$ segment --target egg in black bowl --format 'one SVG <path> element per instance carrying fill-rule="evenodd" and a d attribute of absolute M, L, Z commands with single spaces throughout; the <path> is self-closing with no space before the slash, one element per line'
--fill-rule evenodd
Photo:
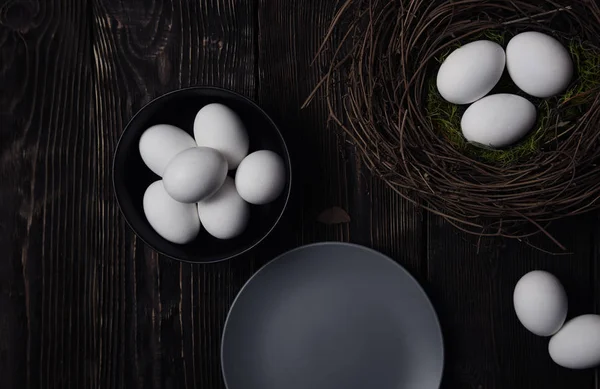
<path fill-rule="evenodd" d="M 232 91 L 213 87 L 192 87 L 171 92 L 152 101 L 145 106 L 134 116 L 125 129 L 118 143 L 113 162 L 113 186 L 120 209 L 130 227 L 144 242 L 160 253 L 177 260 L 195 263 L 205 263 L 221 261 L 232 258 L 250 250 L 266 238 L 279 222 L 287 206 L 291 190 L 292 172 L 289 153 L 283 137 L 273 120 L 257 105 L 247 98 Z M 285 171 L 285 182 L 280 195 L 274 201 L 261 205 L 250 205 L 250 213 L 247 226 L 242 233 L 232 239 L 219 239 L 212 236 L 203 227 L 193 241 L 183 244 L 174 243 L 160 236 L 149 222 L 144 211 L 144 195 L 148 187 L 161 178 L 146 165 L 141 155 L 139 146 L 142 135 L 148 128 L 157 125 L 169 125 L 178 127 L 194 137 L 194 121 L 198 112 L 204 107 L 213 103 L 221 104 L 233 110 L 240 118 L 247 132 L 249 141 L 249 154 L 259 150 L 270 150 L 281 157 Z M 235 178 L 235 170 L 228 170 L 229 177 Z"/>

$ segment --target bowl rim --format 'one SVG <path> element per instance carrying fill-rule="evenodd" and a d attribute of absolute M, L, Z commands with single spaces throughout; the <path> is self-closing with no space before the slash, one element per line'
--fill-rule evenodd
<path fill-rule="evenodd" d="M 292 161 L 287 144 L 278 126 L 268 113 L 255 102 L 249 98 L 239 93 L 229 89 L 213 86 L 191 86 L 173 90 L 152 99 L 141 107 L 131 118 L 127 123 L 120 135 L 112 158 L 111 175 L 111 180 L 113 188 L 113 193 L 117 203 L 120 213 L 128 226 L 140 240 L 156 252 L 170 259 L 186 263 L 195 264 L 203 264 L 223 262 L 239 256 L 248 252 L 253 249 L 266 239 L 279 224 L 288 207 L 291 194 L 292 180 Z M 263 115 L 275 130 L 279 137 L 283 146 L 284 160 L 288 161 L 287 167 L 288 183 L 286 193 L 282 193 L 285 197 L 281 211 L 272 225 L 262 236 L 243 250 L 234 254 L 214 258 L 216 259 L 196 261 L 181 258 L 167 253 L 157 248 L 139 233 L 138 229 L 133 226 L 126 215 L 120 200 L 119 191 L 115 183 L 115 167 L 117 156 L 121 148 L 123 139 L 132 124 L 141 113 L 153 104 L 172 95 L 193 90 L 214 91 L 223 92 L 243 101 Z"/>

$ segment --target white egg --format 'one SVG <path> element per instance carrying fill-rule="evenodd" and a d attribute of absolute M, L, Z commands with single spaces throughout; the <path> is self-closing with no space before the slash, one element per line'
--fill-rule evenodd
<path fill-rule="evenodd" d="M 200 222 L 195 204 L 186 204 L 178 202 L 170 197 L 164 188 L 163 181 L 159 180 L 151 184 L 147 189 L 143 198 L 143 208 L 147 219 L 154 230 L 165 239 L 173 243 L 182 244 L 188 243 L 196 238 L 200 229 Z"/>
<path fill-rule="evenodd" d="M 245 127 L 239 116 L 227 106 L 216 103 L 204 106 L 197 114 L 194 123 L 194 135 L 198 146 L 210 147 L 216 149 L 224 155 L 227 161 L 230 170 L 235 169 L 247 154 L 249 149 L 249 138 Z"/>
<path fill-rule="evenodd" d="M 142 135 L 139 142 L 139 149 L 141 157 L 145 164 L 156 174 L 162 177 L 165 168 L 172 158 L 180 152 L 189 148 L 196 147 L 196 143 L 193 138 L 188 133 L 177 127 L 171 125 L 162 124 L 149 127 Z"/>
<path fill-rule="evenodd" d="M 444 99 L 455 104 L 466 104 L 474 102 L 489 93 L 501 78 L 505 65 L 505 53 L 502 47 L 495 42 L 484 40 L 469 43 L 453 51 L 443 62 L 437 74 L 437 87 L 439 92 Z"/>
<path fill-rule="evenodd" d="M 538 32 L 528 31 L 517 35 L 510 40 L 506 48 L 507 68 L 509 74 L 516 85 L 525 92 L 533 96 L 544 98 L 551 97 L 566 89 L 572 77 L 573 71 L 573 63 L 569 54 L 565 47 L 553 37 Z"/>
<path fill-rule="evenodd" d="M 180 202 L 187 203 L 195 203 L 214 194 L 222 185 L 227 176 L 228 169 L 227 162 L 223 156 L 219 152 L 214 149 L 205 147 L 195 147 L 184 151 L 176 155 L 167 166 L 164 171 L 163 180 L 165 189 L 172 198 Z"/>
<path fill-rule="evenodd" d="M 285 166 L 282 158 L 277 154 L 271 151 L 265 150 L 261 150 L 248 155 L 240 164 L 236 173 L 235 180 L 235 185 L 240 196 L 246 201 L 252 204 L 260 205 L 269 203 L 276 199 L 281 193 L 285 185 L 286 179 Z"/>
<path fill-rule="evenodd" d="M 600 315 L 587 314 L 575 318 L 567 322 L 558 333 L 553 336 L 549 343 L 549 353 L 554 362 L 564 367 L 572 369 L 581 369 L 592 368 L 600 365 Z"/>
<path fill-rule="evenodd" d="M 509 146 L 524 137 L 531 129 L 535 123 L 537 114 L 535 106 L 526 99 L 518 95 L 506 94 L 497 94 L 487 96 L 475 102 L 465 111 L 461 120 L 461 126 L 464 137 L 469 141 L 486 147 L 499 148 Z"/>
<path fill-rule="evenodd" d="M 207 232 L 219 239 L 231 239 L 241 234 L 247 226 L 250 212 L 249 204 L 242 199 L 237 192 L 232 178 L 227 177 L 222 187 L 212 196 L 198 203 L 198 214 L 203 225 Z"/>
<path fill-rule="evenodd" d="M 532 271 L 523 276 L 518 282 L 514 290 L 513 299 L 516 314 L 520 321 L 528 330 L 537 335 L 542 336 L 550 336 L 559 331 L 565 320 L 567 314 L 568 304 L 567 295 L 560 281 L 553 275 L 545 271 Z"/>

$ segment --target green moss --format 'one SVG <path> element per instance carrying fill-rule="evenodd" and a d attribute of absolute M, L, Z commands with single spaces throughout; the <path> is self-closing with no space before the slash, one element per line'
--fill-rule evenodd
<path fill-rule="evenodd" d="M 449 103 L 443 99 L 436 89 L 435 74 L 429 79 L 426 105 L 427 115 L 438 134 L 465 155 L 486 162 L 506 166 L 527 158 L 546 147 L 551 147 L 558 137 L 550 123 L 560 123 L 559 127 L 568 125 L 579 118 L 588 108 L 595 94 L 600 88 L 600 50 L 591 47 L 579 41 L 571 41 L 569 48 L 575 66 L 576 78 L 569 88 L 564 94 L 548 99 L 537 99 L 527 95 L 517 88 L 506 73 L 491 93 L 513 93 L 526 97 L 537 106 L 538 118 L 534 128 L 525 139 L 509 148 L 496 150 L 470 143 L 462 136 L 460 121 L 466 107 Z M 471 40 L 488 39 L 503 45 L 509 38 L 507 33 L 491 30 L 478 35 Z M 436 59 L 441 63 L 459 45 L 450 48 Z"/>
<path fill-rule="evenodd" d="M 568 89 L 563 95 L 558 98 L 558 105 L 564 108 L 567 104 L 571 108 L 579 107 L 589 102 L 592 92 L 600 88 L 600 51 L 586 45 L 579 41 L 572 41 L 569 45 L 569 50 L 573 59 L 577 75 L 577 79 L 573 86 Z"/>
<path fill-rule="evenodd" d="M 507 37 L 507 33 L 503 31 L 495 30 L 486 30 L 477 38 L 473 40 L 482 39 L 487 39 L 495 42 L 503 46 Z"/>

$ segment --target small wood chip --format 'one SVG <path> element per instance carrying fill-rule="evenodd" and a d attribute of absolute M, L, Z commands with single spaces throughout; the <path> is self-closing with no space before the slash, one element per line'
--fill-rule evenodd
<path fill-rule="evenodd" d="M 570 121 L 562 121 L 558 123 L 557 127 L 564 127 L 571 123 Z"/>
<path fill-rule="evenodd" d="M 335 206 L 325 210 L 321 212 L 317 219 L 321 223 L 329 225 L 335 224 L 350 223 L 351 219 L 347 212 L 343 209 L 339 207 Z"/>

